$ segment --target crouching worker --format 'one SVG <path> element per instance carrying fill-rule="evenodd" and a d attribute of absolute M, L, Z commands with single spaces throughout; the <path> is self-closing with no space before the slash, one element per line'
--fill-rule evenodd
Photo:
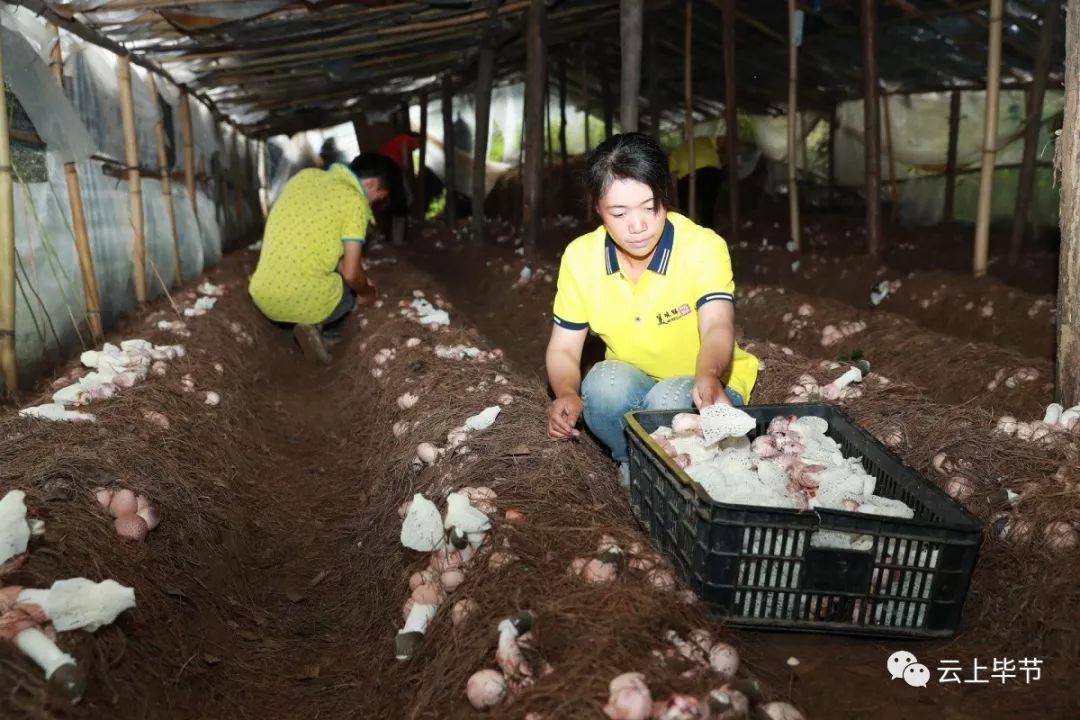
<path fill-rule="evenodd" d="M 555 398 L 549 409 L 549 436 L 561 439 L 576 438 L 581 432 L 575 427 L 583 414 L 586 427 L 605 445 L 620 466 L 620 479 L 626 486 L 629 475 L 624 413 L 639 409 L 687 409 L 721 403 L 738 406 L 748 402 L 757 377 L 758 359 L 735 345 L 734 281 L 727 247 L 722 237 L 669 210 L 671 178 L 665 153 L 653 139 L 639 132 L 613 136 L 599 146 L 588 159 L 585 178 L 587 195 L 604 224 L 570 243 L 563 254 L 554 304 L 554 324 L 546 353 L 546 371 Z M 606 345 L 606 357 L 581 378 L 582 351 L 588 332 L 596 333 Z"/>
<path fill-rule="evenodd" d="M 334 162 L 325 170 L 314 168 L 302 170 L 289 180 L 268 216 L 258 263 L 249 283 L 249 293 L 260 311 L 279 326 L 290 328 L 306 357 L 325 363 L 331 360 L 324 341 L 339 337 L 343 323 L 357 303 L 371 304 L 377 296 L 377 290 L 367 277 L 362 266 L 362 249 L 373 215 L 373 208 L 387 197 L 392 160 L 376 153 L 363 153 L 348 164 Z"/>

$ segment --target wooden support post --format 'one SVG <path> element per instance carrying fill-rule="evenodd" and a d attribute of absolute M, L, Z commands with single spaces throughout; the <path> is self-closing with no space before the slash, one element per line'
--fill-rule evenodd
<path fill-rule="evenodd" d="M 259 144 L 259 155 L 257 172 L 258 174 L 260 193 L 260 202 L 262 217 L 264 224 L 267 217 L 269 208 L 269 142 L 263 142 Z"/>
<path fill-rule="evenodd" d="M 696 218 L 696 174 L 695 135 L 693 111 L 692 66 L 692 47 L 693 31 L 692 20 L 693 0 L 686 0 L 685 5 L 684 32 L 684 94 L 685 116 L 685 134 L 687 146 L 688 168 L 688 190 L 687 213 L 692 220 Z"/>
<path fill-rule="evenodd" d="M 950 95 L 950 105 L 948 145 L 946 168 L 946 180 L 943 218 L 945 222 L 953 222 L 955 218 L 955 192 L 958 146 L 958 138 L 960 119 L 961 95 L 960 91 L 953 90 Z"/>
<path fill-rule="evenodd" d="M 828 189 L 827 198 L 827 204 L 830 211 L 835 203 L 836 177 L 835 157 L 836 139 L 838 128 L 838 104 L 834 104 L 832 110 L 830 120 L 828 140 L 828 176 L 827 185 Z"/>
<path fill-rule="evenodd" d="M 486 193 L 486 170 L 492 90 L 494 76 L 496 27 L 498 4 L 497 0 L 489 0 L 488 5 L 490 21 L 484 31 L 478 63 L 475 105 L 472 192 L 472 244 L 478 247 L 483 244 L 484 212 L 484 201 Z"/>
<path fill-rule="evenodd" d="M 192 209 L 198 219 L 196 175 L 192 120 L 189 95 L 186 89 L 181 89 L 179 103 L 181 131 L 184 156 L 184 163 L 185 183 Z"/>
<path fill-rule="evenodd" d="M 541 134 L 543 127 L 543 105 L 545 82 L 545 0 L 530 0 L 528 18 L 528 28 L 526 44 L 526 111 L 523 181 L 523 224 L 525 252 L 531 255 L 536 251 L 541 229 L 541 206 L 542 166 L 544 146 Z"/>
<path fill-rule="evenodd" d="M 448 72 L 443 75 L 442 82 L 442 100 L 444 161 L 444 182 L 446 190 L 445 219 L 448 225 L 452 228 L 456 227 L 457 197 L 455 175 L 455 161 L 456 157 L 453 133 L 453 86 L 452 74 Z"/>
<path fill-rule="evenodd" d="M 419 199 L 417 214 L 419 218 L 425 218 L 430 200 L 427 196 L 425 183 L 428 139 L 428 95 L 426 89 L 422 89 L 419 96 L 420 118 L 418 155 L 418 166 L 419 178 L 417 195 Z"/>
<path fill-rule="evenodd" d="M 231 207 L 234 215 L 234 234 L 233 241 L 238 241 L 248 231 L 244 225 L 242 213 L 243 203 L 243 189 L 241 185 L 242 174 L 240 164 L 238 141 L 240 130 L 233 125 L 230 140 L 229 167 L 226 176 L 231 185 L 232 197 Z"/>
<path fill-rule="evenodd" d="M 567 66 L 565 50 L 559 54 L 558 63 L 559 107 L 560 121 L 558 137 L 559 141 L 559 149 L 561 164 L 561 188 L 562 210 L 565 214 L 570 193 L 570 181 L 568 163 L 567 136 Z"/>
<path fill-rule="evenodd" d="M 990 222 L 991 218 L 993 184 L 996 158 L 1001 59 L 1001 44 L 1003 0 L 991 0 L 989 32 L 989 53 L 988 58 L 984 140 L 977 212 L 973 273 L 976 278 L 986 275 L 988 264 Z"/>
<path fill-rule="evenodd" d="M 648 37 L 648 51 L 647 76 L 646 80 L 650 120 L 650 132 L 654 138 L 659 141 L 660 137 L 660 126 L 661 108 L 659 70 L 660 64 L 657 43 L 658 32 L 649 32 Z"/>
<path fill-rule="evenodd" d="M 727 240 L 729 244 L 738 242 L 739 232 L 739 184 L 738 161 L 739 155 L 738 120 L 736 98 L 735 52 L 735 0 L 723 0 L 722 10 L 723 16 L 722 38 L 724 62 L 725 96 L 726 157 L 729 192 L 729 216 L 730 222 Z"/>
<path fill-rule="evenodd" d="M 890 99 L 889 95 L 883 95 L 881 99 L 882 102 L 887 154 L 889 163 L 889 178 L 891 203 L 890 214 L 890 223 L 895 224 L 897 216 L 899 201 L 899 188 L 896 177 L 896 163 L 892 135 Z"/>
<path fill-rule="evenodd" d="M 367 142 L 367 135 L 368 125 L 365 112 L 361 110 L 357 114 L 353 116 L 352 122 L 354 133 L 357 143 L 359 152 L 364 152 Z"/>
<path fill-rule="evenodd" d="M 612 96 L 610 64 L 605 60 L 601 62 L 600 73 L 603 117 L 605 134 L 605 139 L 611 137 L 614 133 L 614 101 Z M 607 55 L 606 45 L 601 44 L 599 48 L 601 55 Z"/>
<path fill-rule="evenodd" d="M 153 73 L 148 73 L 148 87 L 157 118 L 155 125 L 155 133 L 162 194 L 173 243 L 175 266 L 174 281 L 177 288 L 183 284 L 180 243 L 173 202 L 171 168 L 168 163 L 164 123 L 159 110 L 158 96 L 155 77 Z"/>
<path fill-rule="evenodd" d="M 1042 114 L 1054 36 L 1059 18 L 1061 6 L 1060 2 L 1049 2 L 1044 5 L 1044 10 L 1037 54 L 1035 72 L 1031 88 L 1024 142 L 1024 151 L 1018 185 L 1009 252 L 1009 264 L 1016 265 L 1019 261 L 1022 249 L 1026 222 L 1029 216 L 1036 178 L 1036 158 L 1038 151 L 1038 140 L 1042 124 Z"/>
<path fill-rule="evenodd" d="M 581 55 L 581 81 L 583 89 L 582 94 L 582 108 L 584 119 L 584 146 L 586 154 L 591 152 L 590 123 L 590 102 L 588 64 L 588 58 L 587 45 L 583 43 L 580 47 Z M 586 220 L 591 210 L 586 206 Z"/>
<path fill-rule="evenodd" d="M 408 143 L 401 143 L 399 160 L 403 171 L 404 182 L 410 197 L 415 201 L 417 197 L 417 178 L 413 162 L 413 156 Z M 402 103 L 401 112 L 404 119 L 404 132 L 408 133 L 412 132 L 410 109 L 409 103 L 407 100 Z"/>
<path fill-rule="evenodd" d="M 788 157 L 787 170 L 789 205 L 790 239 L 796 251 L 801 250 L 801 226 L 799 214 L 799 202 L 796 172 L 796 127 L 798 110 L 797 99 L 798 61 L 798 47 L 796 43 L 796 0 L 788 0 L 789 38 L 789 68 L 787 126 L 787 153 Z"/>
<path fill-rule="evenodd" d="M 129 191 L 129 200 L 132 230 L 132 256 L 136 301 L 140 306 L 146 303 L 146 289 L 144 223 L 138 152 L 130 64 L 130 58 L 124 54 L 118 57 L 118 74 L 120 89 L 120 98 L 125 150 L 125 162 L 127 166 Z"/>
<path fill-rule="evenodd" d="M 1066 51 L 1064 87 L 1065 91 L 1063 128 L 1057 142 L 1055 163 L 1060 175 L 1060 225 L 1061 235 L 1057 313 L 1058 335 L 1056 365 L 1056 400 L 1067 407 L 1080 404 L 1080 142 L 1080 29 L 1080 0 L 1068 0 L 1066 20 Z"/>
<path fill-rule="evenodd" d="M 879 256 L 882 250 L 882 230 L 880 206 L 880 135 L 878 117 L 878 95 L 879 89 L 877 67 L 877 19 L 876 0 L 861 0 L 864 99 L 865 160 L 866 180 L 865 184 L 868 251 L 872 256 Z"/>
<path fill-rule="evenodd" d="M 620 0 L 621 91 L 620 124 L 622 132 L 636 132 L 639 128 L 639 104 L 641 69 L 643 17 L 644 5 L 643 0 Z"/>
<path fill-rule="evenodd" d="M 550 73 L 549 68 L 545 67 L 544 109 L 544 117 L 545 163 L 547 167 L 553 164 L 554 151 L 552 133 L 551 102 Z"/>
<path fill-rule="evenodd" d="M 83 286 L 88 322 L 95 342 L 101 342 L 104 338 L 100 309 L 99 294 L 89 238 L 77 168 L 75 162 L 66 162 L 65 167 L 65 177 L 72 219 L 72 227 Z M 50 68 L 57 83 L 63 88 L 63 60 L 58 28 L 54 23 L 48 23 L 48 28 L 54 39 L 54 43 L 50 55 Z"/>
<path fill-rule="evenodd" d="M 18 387 L 15 336 L 16 301 L 16 278 L 15 271 L 16 261 L 13 182 L 6 92 L 0 91 L 0 375 L 2 375 L 4 396 L 11 401 L 15 398 Z M 3 75 L 2 51 L 0 52 L 0 79 Z"/>

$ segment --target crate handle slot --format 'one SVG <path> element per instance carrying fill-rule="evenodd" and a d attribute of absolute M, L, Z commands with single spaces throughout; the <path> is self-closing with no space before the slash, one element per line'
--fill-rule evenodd
<path fill-rule="evenodd" d="M 833 593 L 844 593 L 849 594 L 854 591 L 865 593 L 869 591 L 873 567 L 873 556 L 868 552 L 813 548 L 807 551 L 802 573 L 802 590 L 810 592 Z"/>

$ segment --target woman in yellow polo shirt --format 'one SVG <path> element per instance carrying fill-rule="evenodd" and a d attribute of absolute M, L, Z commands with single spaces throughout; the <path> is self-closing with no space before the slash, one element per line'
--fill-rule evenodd
<path fill-rule="evenodd" d="M 624 485 L 628 480 L 624 413 L 637 409 L 687 409 L 721 403 L 737 405 L 748 403 L 757 375 L 759 361 L 735 344 L 734 285 L 728 249 L 722 237 L 669 210 L 671 178 L 666 155 L 653 138 L 637 132 L 613 136 L 596 148 L 588 161 L 586 171 L 587 194 L 604 224 L 570 243 L 562 257 L 553 314 L 554 324 L 546 353 L 548 379 L 555 397 L 549 408 L 549 435 L 563 440 L 580 436 L 576 426 L 583 415 L 586 426 L 604 443 L 619 464 Z M 589 331 L 596 333 L 606 344 L 605 360 L 594 365 L 582 380 L 581 353 Z"/>

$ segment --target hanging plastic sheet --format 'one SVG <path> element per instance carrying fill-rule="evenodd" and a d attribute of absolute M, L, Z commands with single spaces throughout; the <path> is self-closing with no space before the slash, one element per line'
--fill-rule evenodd
<path fill-rule="evenodd" d="M 51 75 L 47 66 L 23 37 L 3 26 L 0 30 L 2 37 L 4 78 L 33 124 L 37 133 L 54 152 L 65 162 L 76 162 L 92 155 L 97 149 L 79 116 Z"/>

